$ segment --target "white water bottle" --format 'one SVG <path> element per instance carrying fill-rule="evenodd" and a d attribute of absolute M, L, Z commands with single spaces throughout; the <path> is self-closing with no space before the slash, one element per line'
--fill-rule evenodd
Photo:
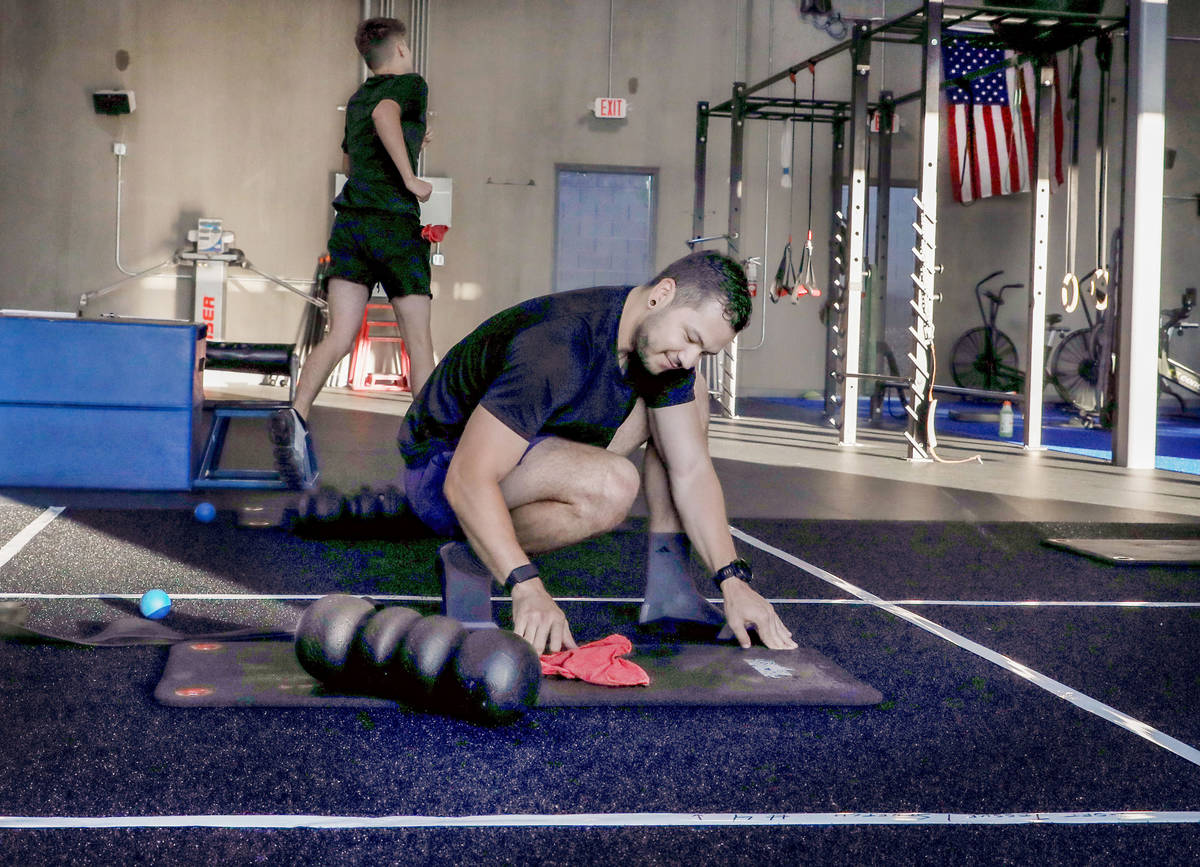
<path fill-rule="evenodd" d="M 1014 414 L 1011 402 L 1006 399 L 1003 403 L 999 413 L 999 423 L 998 434 L 1000 438 L 1008 439 L 1013 437 Z"/>

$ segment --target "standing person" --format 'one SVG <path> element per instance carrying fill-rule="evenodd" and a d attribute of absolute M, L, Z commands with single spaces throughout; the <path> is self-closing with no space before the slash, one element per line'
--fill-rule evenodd
<path fill-rule="evenodd" d="M 328 245 L 331 260 L 328 285 L 329 334 L 306 358 L 296 388 L 292 409 L 280 411 L 270 421 L 277 465 L 286 479 L 295 480 L 303 460 L 306 422 L 314 400 L 336 365 L 353 347 L 373 285 L 379 283 L 388 296 L 410 361 L 409 386 L 414 396 L 420 391 L 433 368 L 429 242 L 421 237 L 419 203 L 429 200 L 433 186 L 415 175 L 417 159 L 426 136 L 427 84 L 415 71 L 404 24 L 393 18 L 370 18 L 359 23 L 354 43 L 372 73 L 347 103 L 344 142 L 347 180 L 333 204 L 337 212 Z"/>
<path fill-rule="evenodd" d="M 701 355 L 719 353 L 749 321 L 751 301 L 744 271 L 736 262 L 710 251 L 680 258 L 643 286 L 581 289 L 532 299 L 491 317 L 446 353 L 405 416 L 397 439 L 405 462 L 405 491 L 413 512 L 437 533 L 466 539 L 446 563 L 473 563 L 469 577 L 487 584 L 489 578 L 512 592 L 514 630 L 540 652 L 576 646 L 565 615 L 546 590 L 528 554 L 554 550 L 610 530 L 625 518 L 643 481 L 649 510 L 649 551 L 643 621 L 664 618 L 726 623 L 743 647 L 751 646 L 747 628 L 754 627 L 765 645 L 778 649 L 797 647 L 771 605 L 751 587 L 751 566 L 738 557 L 727 522 L 723 493 L 707 448 L 708 391 L 695 367 Z M 724 611 L 717 611 L 700 596 L 688 571 L 692 544 L 723 597 Z M 646 444 L 642 475 L 627 456 Z"/>

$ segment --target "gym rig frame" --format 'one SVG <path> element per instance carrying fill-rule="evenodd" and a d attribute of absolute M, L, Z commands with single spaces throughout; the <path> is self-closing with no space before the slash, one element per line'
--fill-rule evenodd
<path fill-rule="evenodd" d="M 1054 36 L 1053 53 L 1082 43 L 1102 32 L 1126 31 L 1125 109 L 1120 218 L 1124 248 L 1114 294 L 1120 312 L 1113 461 L 1117 466 L 1154 467 L 1155 407 L 1145 403 L 1156 396 L 1154 361 L 1160 272 L 1163 133 L 1152 118 L 1164 108 L 1166 5 L 1148 0 L 1128 0 L 1124 16 L 1007 7 L 995 2 L 984 8 L 924 0 L 918 8 L 877 26 L 856 23 L 849 39 L 753 84 L 734 82 L 730 99 L 714 105 L 702 100 L 697 106 L 692 244 L 723 238 L 735 259 L 741 235 L 745 122 L 758 119 L 832 124 L 833 138 L 832 202 L 839 201 L 846 174 L 844 150 L 849 152 L 849 217 L 834 208 L 830 237 L 824 393 L 826 417 L 838 428 L 840 445 L 856 446 L 860 379 L 907 389 L 907 458 L 913 461 L 932 461 L 931 399 L 934 389 L 934 304 L 938 299 L 937 212 L 943 34 L 962 25 L 1017 26 L 1036 44 L 1041 36 Z M 869 112 L 879 112 L 876 236 L 886 239 L 891 178 L 891 113 L 900 105 L 920 99 L 920 120 L 916 239 L 914 251 L 910 378 L 863 373 L 861 362 L 862 297 L 865 283 L 864 246 L 866 223 Z M 1052 132 L 1052 65 L 1038 63 L 1036 158 L 1032 170 L 1030 263 L 1025 392 L 1016 398 L 1025 406 L 1024 447 L 1042 450 L 1042 406 Z M 916 91 L 897 97 L 883 91 L 876 103 L 868 103 L 871 47 L 875 40 L 922 46 L 921 85 Z M 775 98 L 755 95 L 844 51 L 852 55 L 850 101 Z M 724 235 L 704 236 L 709 119 L 730 117 L 728 225 Z M 736 419 L 738 343 L 736 339 L 713 363 L 709 386 L 725 414 Z M 886 240 L 877 244 L 876 281 L 886 280 Z M 1000 399 L 1000 394 L 939 386 L 937 390 Z M 1139 284 L 1136 298 L 1131 291 L 1135 271 Z M 881 296 L 887 286 L 876 283 Z"/>

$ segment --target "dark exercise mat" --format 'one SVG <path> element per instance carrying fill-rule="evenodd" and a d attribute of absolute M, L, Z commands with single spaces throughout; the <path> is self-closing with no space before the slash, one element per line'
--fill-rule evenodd
<path fill-rule="evenodd" d="M 95 647 L 115 647 L 177 643 L 183 641 L 203 639 L 226 640 L 278 639 L 291 636 L 290 632 L 249 627 L 201 634 L 183 632 L 170 628 L 161 622 L 142 618 L 123 618 L 108 624 L 98 624 L 99 630 L 88 633 L 69 633 L 29 627 L 26 622 L 28 613 L 23 605 L 0 605 L 0 639 L 36 643 L 46 642 Z"/>
<path fill-rule="evenodd" d="M 734 646 L 689 644 L 635 647 L 630 659 L 647 670 L 652 683 L 647 687 L 606 687 L 553 677 L 543 677 L 537 706 L 577 707 L 614 705 L 727 706 L 873 705 L 882 701 L 882 695 L 812 649 L 777 651 L 756 647 L 746 651 Z M 181 707 L 284 706 L 316 706 L 395 707 L 395 702 L 376 697 L 329 692 L 299 666 L 291 643 L 279 641 L 198 641 L 173 645 L 154 697 L 162 704 Z"/>
<path fill-rule="evenodd" d="M 1047 545 L 1110 563 L 1127 565 L 1200 564 L 1200 539 L 1148 539 L 1054 538 L 1044 540 Z"/>

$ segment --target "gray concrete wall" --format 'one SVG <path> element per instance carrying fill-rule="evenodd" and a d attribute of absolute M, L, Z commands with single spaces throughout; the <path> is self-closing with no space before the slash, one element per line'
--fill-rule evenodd
<path fill-rule="evenodd" d="M 659 174 L 657 260 L 660 266 L 686 253 L 692 225 L 696 103 L 728 99 L 734 79 L 754 81 L 836 43 L 799 16 L 793 3 L 758 3 L 742 4 L 719 0 L 650 3 L 616 0 L 612 62 L 612 95 L 629 98 L 631 109 L 627 121 L 599 121 L 590 115 L 591 100 L 607 93 L 609 3 L 542 0 L 506 4 L 503 16 L 486 0 L 433 4 L 429 73 L 436 136 L 425 154 L 429 173 L 455 175 L 455 224 L 444 247 L 448 264 L 436 270 L 435 339 L 443 347 L 491 312 L 550 288 L 552 278 L 556 163 L 657 167 Z M 821 376 L 816 303 L 770 309 L 763 351 L 746 355 L 745 379 L 752 388 L 793 392 Z M 745 227 L 738 254 L 777 260 L 787 235 L 788 194 L 779 185 L 779 123 L 747 129 Z M 706 234 L 723 233 L 728 217 L 729 120 L 711 121 Z M 823 229 L 828 211 L 829 130 L 817 130 L 815 218 Z M 798 128 L 795 171 L 801 179 L 793 189 L 796 233 L 807 223 L 807 134 Z M 818 96 L 835 96 L 848 86 L 848 63 L 841 57 L 819 75 Z M 757 314 L 747 344 L 758 344 L 761 319 Z M 769 93 L 791 96 L 791 83 L 783 83 Z M 807 96 L 810 82 L 802 76 L 797 87 Z M 769 244 L 764 245 L 764 222 L 770 222 Z"/>
<path fill-rule="evenodd" d="M 254 265 L 270 274 L 310 280 L 329 229 L 330 174 L 340 166 L 340 106 L 357 83 L 356 55 L 347 41 L 359 15 L 353 0 L 248 0 L 197 4 L 183 0 L 0 0 L 0 119 L 6 132 L 0 150 L 0 307 L 75 310 L 80 295 L 122 278 L 115 264 L 117 169 L 112 143 L 124 142 L 120 260 L 128 270 L 137 271 L 169 259 L 201 216 L 221 218 Z M 249 275 L 230 286 L 229 311 L 233 339 L 293 339 L 303 302 Z M 159 317 L 190 316 L 191 280 L 175 280 L 171 268 L 160 278 L 135 281 L 95 303 L 89 312 Z M 121 118 L 94 114 L 90 94 L 97 89 L 132 89 L 137 110 Z M 119 71 L 115 55 L 128 51 L 128 68 Z"/>
<path fill-rule="evenodd" d="M 536 0 L 500 4 L 479 0 L 433 3 L 428 68 L 434 138 L 426 150 L 426 171 L 455 176 L 454 225 L 444 246 L 448 263 L 435 271 L 435 341 L 443 349 L 492 312 L 552 288 L 556 163 L 656 167 L 659 171 L 657 258 L 663 264 L 685 253 L 690 225 L 696 101 L 730 89 L 736 5 L 720 0 L 660 3 L 616 2 L 613 26 L 612 95 L 626 97 L 632 105 L 627 120 L 599 121 L 591 115 L 592 99 L 609 94 L 609 3 Z"/>
<path fill-rule="evenodd" d="M 73 310 L 81 294 L 120 279 L 114 260 L 117 167 L 111 143 L 125 141 L 121 258 L 131 271 L 168 259 L 200 216 L 222 218 L 256 267 L 304 285 L 327 238 L 331 176 L 340 166 L 341 106 L 358 83 L 359 65 L 350 40 L 362 7 L 358 0 L 236 0 L 201 4 L 171 0 L 0 0 L 0 115 L 6 132 L 0 153 L 0 307 Z M 735 79 L 753 82 L 837 43 L 787 0 L 614 0 L 611 91 L 632 104 L 627 121 L 601 122 L 590 116 L 591 100 L 609 91 L 609 2 L 605 0 L 431 0 L 428 56 L 433 138 L 425 153 L 425 173 L 454 177 L 454 225 L 442 248 L 447 264 L 435 269 L 434 337 L 440 353 L 494 311 L 550 289 L 553 270 L 556 163 L 653 167 L 659 170 L 657 261 L 661 265 L 684 253 L 691 230 L 696 102 L 725 100 Z M 937 315 L 939 357 L 945 360 L 955 337 L 978 319 L 969 287 L 988 270 L 1003 268 L 1023 282 L 1028 268 L 1028 194 L 955 207 L 943 152 L 940 257 L 945 266 Z M 808 135 L 799 126 L 791 193 L 779 184 L 780 123 L 755 123 L 747 129 L 743 231 L 738 254 L 764 258 L 767 284 L 790 231 L 799 240 L 807 229 Z M 823 336 L 815 302 L 768 306 L 761 297 L 749 329 L 741 372 L 747 392 L 793 394 L 821 385 Z M 1169 50 L 1167 143 L 1179 152 L 1167 192 L 1187 195 L 1200 190 L 1192 90 L 1200 46 L 1174 42 Z M 243 276 L 231 283 L 230 337 L 248 340 L 291 340 L 303 305 L 277 287 Z M 89 307 L 89 314 L 187 316 L 191 283 L 166 277 L 136 281 Z M 1199 264 L 1194 207 L 1168 203 L 1164 259 L 1164 303 L 1174 303 Z M 727 217 L 728 120 L 713 119 L 710 137 L 706 233 L 723 232 Z M 871 89 L 907 93 L 919 85 L 919 52 L 909 45 L 880 44 L 873 54 Z M 820 280 L 825 280 L 830 130 L 818 127 L 815 139 L 813 206 Z M 893 166 L 897 182 L 916 179 L 917 105 L 903 106 Z M 130 118 L 98 117 L 89 98 L 99 88 L 133 88 L 139 106 Z M 817 96 L 846 99 L 851 85 L 848 54 L 818 66 Z M 847 14 L 893 17 L 915 5 L 909 0 L 847 0 L 835 4 Z M 1055 194 L 1051 310 L 1062 258 L 1064 197 Z M 1195 4 L 1171 3 L 1172 33 L 1200 34 Z M 1007 307 L 1000 325 L 1024 345 L 1023 297 Z M 1091 162 L 1084 156 L 1080 225 L 1091 224 Z M 1080 269 L 1095 256 L 1087 227 L 1078 242 Z M 1110 131 L 1120 137 L 1120 90 L 1116 87 Z M 1095 128 L 1095 105 L 1086 104 L 1084 134 Z M 115 68 L 120 48 L 131 55 L 126 71 Z M 810 79 L 801 72 L 796 91 L 807 96 Z M 769 93 L 791 96 L 786 80 Z"/>

